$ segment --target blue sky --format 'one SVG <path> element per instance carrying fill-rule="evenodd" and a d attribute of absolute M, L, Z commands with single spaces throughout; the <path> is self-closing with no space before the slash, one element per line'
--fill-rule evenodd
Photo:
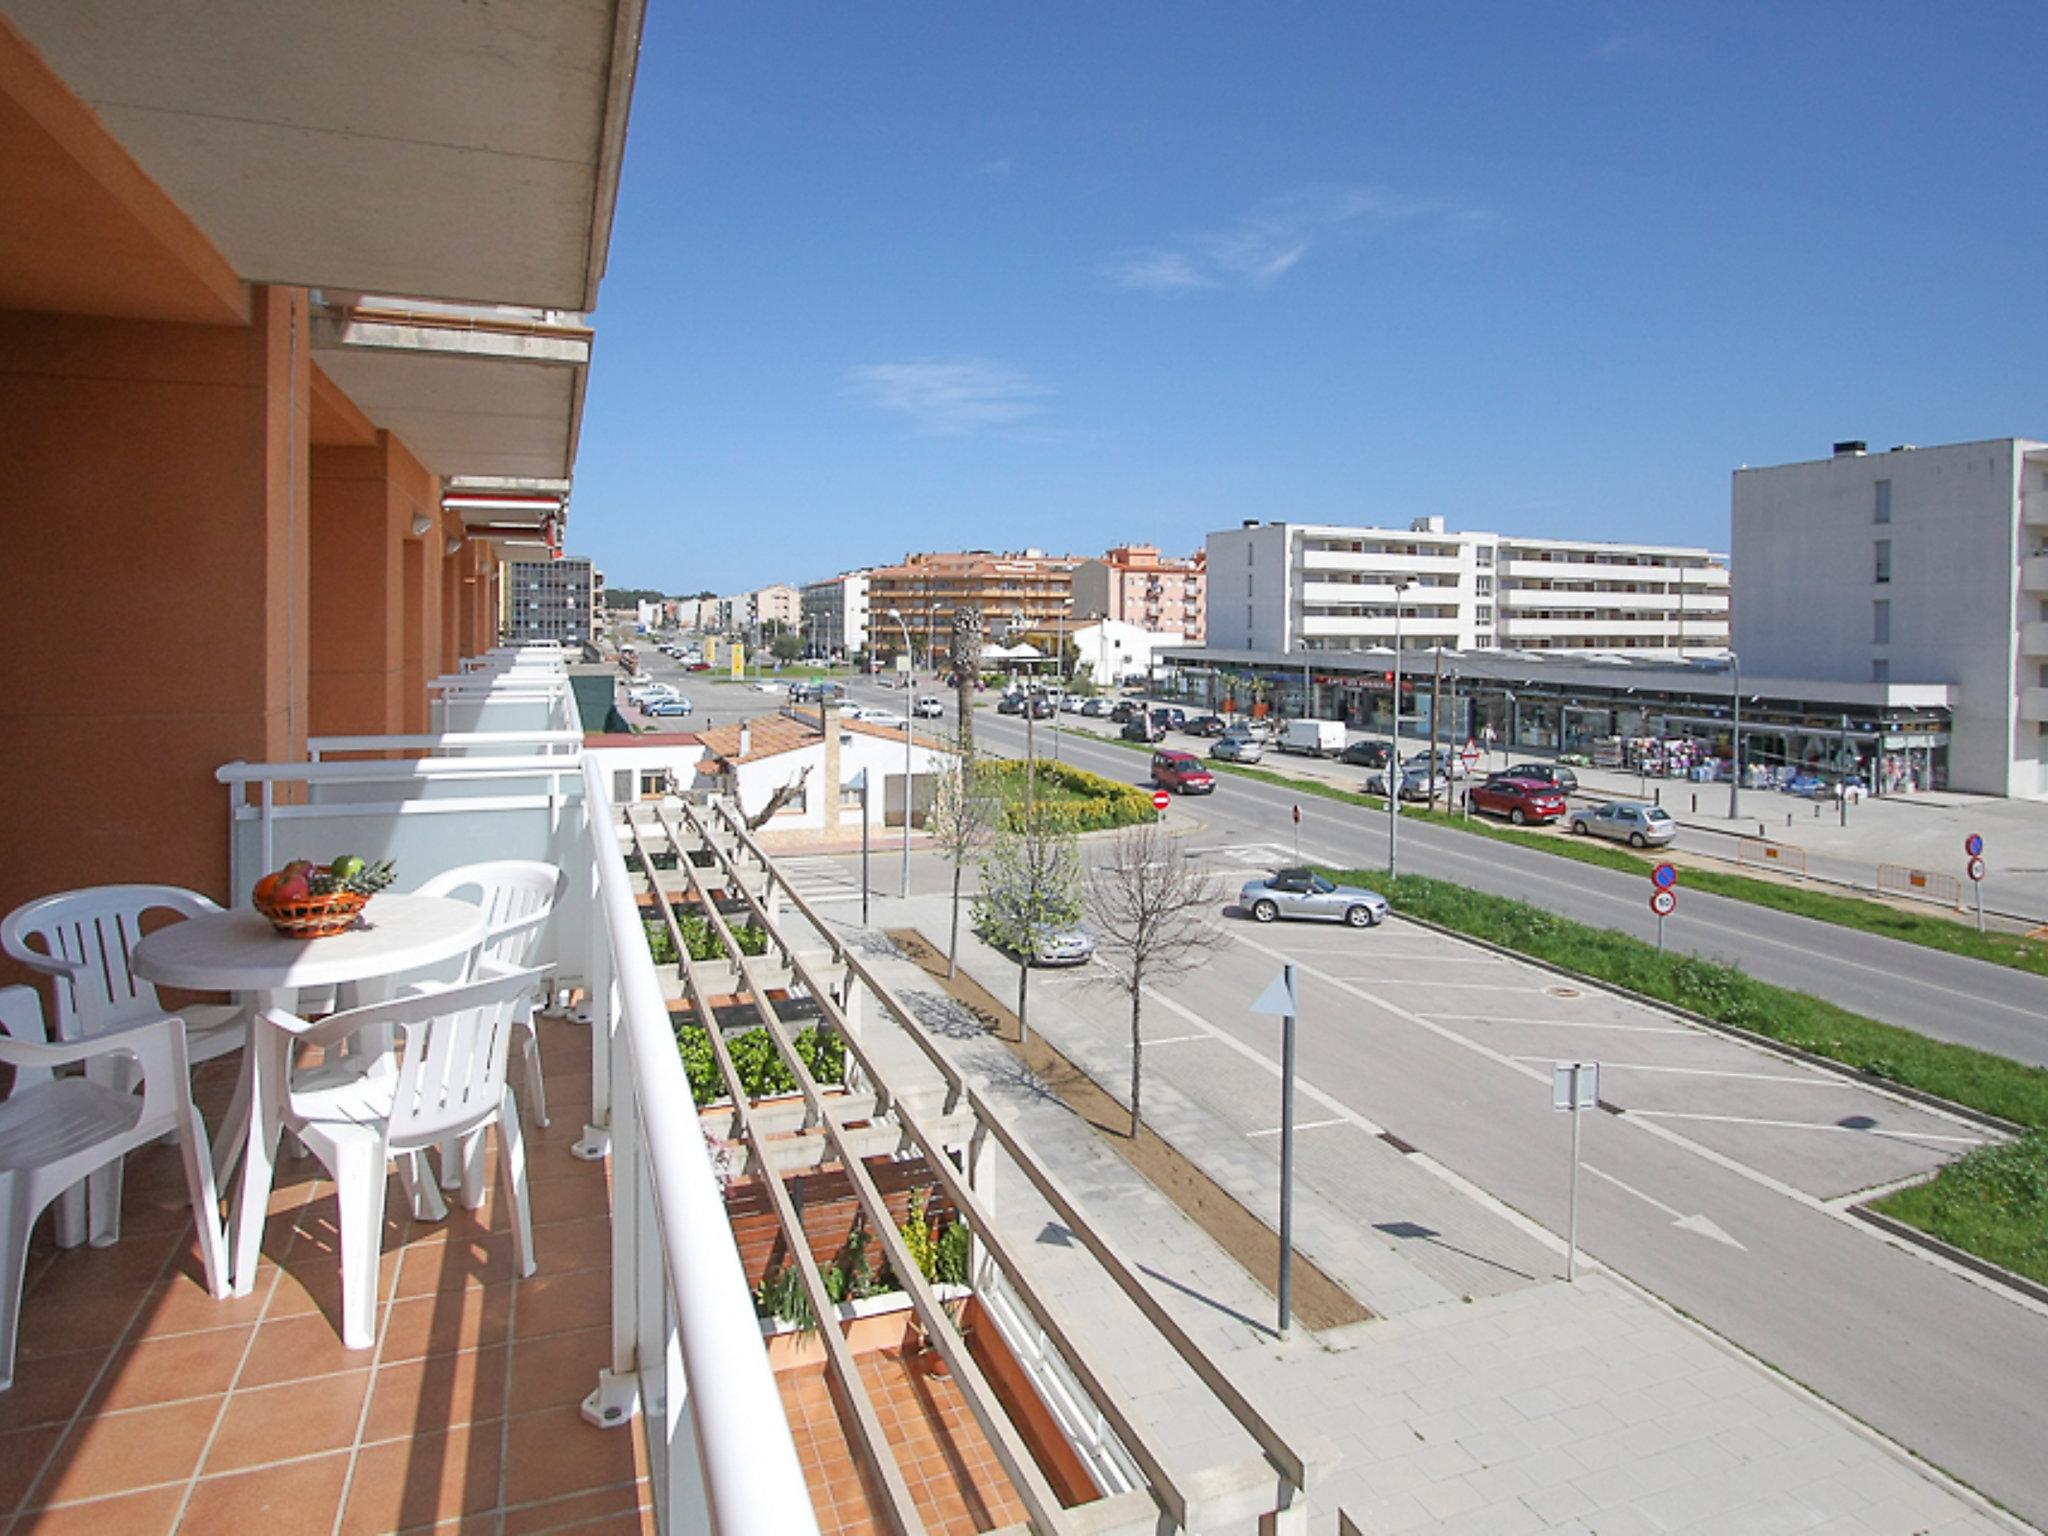
<path fill-rule="evenodd" d="M 1825 455 L 1835 437 L 1927 443 L 2047 432 L 2048 308 L 2040 300 L 2048 205 L 2032 182 L 2048 137 L 2048 96 L 2031 64 L 2045 12 L 2039 4 L 1622 4 L 858 3 L 654 0 L 649 17 L 581 447 L 569 542 L 618 584 L 729 591 L 895 560 L 916 547 L 1039 547 L 1088 554 L 1127 540 L 1193 550 L 1206 532 L 1250 517 L 1393 523 L 1439 513 L 1454 527 L 1726 545 L 1731 470 Z"/>

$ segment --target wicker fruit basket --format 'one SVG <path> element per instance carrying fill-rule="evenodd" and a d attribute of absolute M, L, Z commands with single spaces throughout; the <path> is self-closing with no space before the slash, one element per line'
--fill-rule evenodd
<path fill-rule="evenodd" d="M 343 890 L 284 902 L 257 902 L 256 907 L 280 934 L 296 938 L 314 938 L 338 935 L 354 928 L 369 898 L 368 894 Z"/>

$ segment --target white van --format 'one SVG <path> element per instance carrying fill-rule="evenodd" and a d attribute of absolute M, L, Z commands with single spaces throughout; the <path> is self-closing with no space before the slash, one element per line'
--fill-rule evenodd
<path fill-rule="evenodd" d="M 1342 751 L 1346 743 L 1344 726 L 1338 721 L 1306 719 L 1287 721 L 1275 745 L 1281 752 L 1319 756 L 1336 755 Z"/>

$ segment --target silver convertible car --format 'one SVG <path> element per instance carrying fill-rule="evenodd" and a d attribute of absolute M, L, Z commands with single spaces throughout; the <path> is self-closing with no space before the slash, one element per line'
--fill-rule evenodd
<path fill-rule="evenodd" d="M 1384 897 L 1365 888 L 1337 885 L 1307 868 L 1286 868 L 1266 879 L 1249 882 L 1240 891 L 1238 905 L 1261 924 L 1283 918 L 1315 919 L 1341 921 L 1358 928 L 1375 926 L 1385 920 L 1390 906 Z"/>

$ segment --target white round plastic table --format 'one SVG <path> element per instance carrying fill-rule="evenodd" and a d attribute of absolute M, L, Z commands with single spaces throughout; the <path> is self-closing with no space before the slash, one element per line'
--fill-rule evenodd
<path fill-rule="evenodd" d="M 380 1001 L 396 977 L 464 955 L 483 941 L 487 924 L 481 907 L 456 899 L 385 893 L 370 898 L 356 927 L 337 935 L 308 939 L 283 936 L 259 912 L 244 908 L 200 915 L 151 932 L 137 944 L 129 959 L 132 973 L 155 983 L 197 990 L 243 993 L 254 1012 L 295 1007 L 298 988 L 353 985 L 361 1002 Z M 214 1148 L 217 1177 L 225 1181 L 257 1130 L 252 1117 L 257 1036 L 253 1031 L 234 1095 Z M 266 1157 L 246 1159 L 242 1191 L 230 1224 L 238 1231 L 251 1220 L 261 1229 L 251 1201 L 267 1205 L 270 1180 Z M 430 1218 L 446 1213 L 430 1180 L 414 1192 L 416 1210 Z M 234 1276 L 236 1294 L 245 1294 L 253 1276 L 252 1272 Z"/>

